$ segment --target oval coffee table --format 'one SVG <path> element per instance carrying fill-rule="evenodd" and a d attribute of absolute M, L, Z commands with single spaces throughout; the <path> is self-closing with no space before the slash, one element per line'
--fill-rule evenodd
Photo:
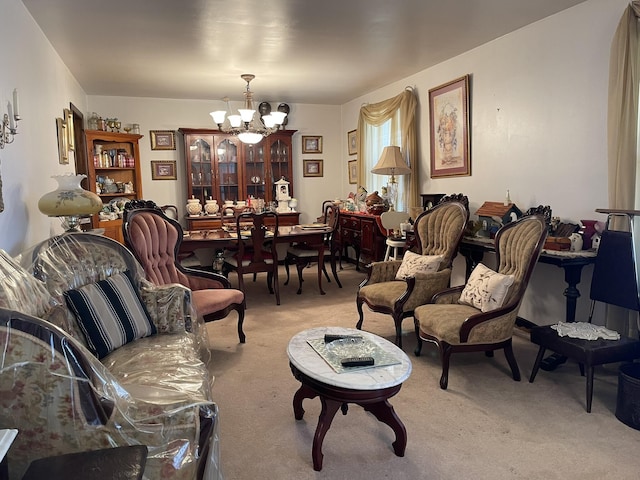
<path fill-rule="evenodd" d="M 380 421 L 390 426 L 396 435 L 396 440 L 392 444 L 395 454 L 400 457 L 404 456 L 407 440 L 406 429 L 394 410 L 388 399 L 398 393 L 404 381 L 409 377 L 412 368 L 410 360 L 404 352 L 392 343 L 376 335 L 360 330 L 337 327 L 323 327 L 303 331 L 292 337 L 287 348 L 290 365 L 294 377 L 301 382 L 301 386 L 294 395 L 293 406 L 295 418 L 300 421 L 305 413 L 302 404 L 303 399 L 320 397 L 322 407 L 313 441 L 312 454 L 314 470 L 321 471 L 323 461 L 322 442 L 339 408 L 346 415 L 348 402 L 358 404 L 371 413 Z M 336 372 L 307 341 L 317 339 L 323 339 L 328 334 L 361 336 L 373 342 L 385 352 L 398 360 L 397 364 L 386 366 L 379 366 L 340 373 Z"/>

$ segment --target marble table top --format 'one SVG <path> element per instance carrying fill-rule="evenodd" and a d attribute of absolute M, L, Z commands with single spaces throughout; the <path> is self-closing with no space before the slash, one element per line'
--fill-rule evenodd
<path fill-rule="evenodd" d="M 355 329 L 339 327 L 321 327 L 302 331 L 291 338 L 287 348 L 287 353 L 291 364 L 304 374 L 325 384 L 343 388 L 358 390 L 371 390 L 387 388 L 400 384 L 408 378 L 412 369 L 411 361 L 405 353 L 394 344 L 378 336 L 365 331 Z M 374 342 L 385 351 L 396 356 L 401 363 L 394 365 L 363 369 L 344 373 L 337 373 L 306 341 L 312 339 L 324 338 L 325 333 L 341 335 L 360 335 Z"/>

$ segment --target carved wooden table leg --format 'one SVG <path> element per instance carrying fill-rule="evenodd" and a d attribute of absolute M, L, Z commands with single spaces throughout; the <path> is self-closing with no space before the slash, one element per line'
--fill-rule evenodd
<path fill-rule="evenodd" d="M 323 457 L 322 450 L 322 444 L 327 431 L 331 425 L 333 419 L 338 410 L 342 407 L 343 403 L 320 396 L 322 407 L 314 437 L 312 449 L 312 456 L 314 468 L 315 471 L 320 471 L 322 468 Z"/>
<path fill-rule="evenodd" d="M 386 399 L 385 401 L 373 404 L 363 404 L 362 406 L 365 410 L 370 412 L 381 422 L 390 426 L 396 435 L 396 441 L 392 443 L 395 454 L 400 457 L 404 456 L 407 440 L 406 428 L 397 415 L 392 405 Z"/>
<path fill-rule="evenodd" d="M 301 420 L 304 414 L 304 410 L 302 406 L 302 401 L 307 398 L 312 399 L 319 395 L 318 393 L 311 388 L 305 384 L 302 384 L 300 388 L 296 392 L 294 396 L 293 401 L 294 416 L 296 420 Z"/>

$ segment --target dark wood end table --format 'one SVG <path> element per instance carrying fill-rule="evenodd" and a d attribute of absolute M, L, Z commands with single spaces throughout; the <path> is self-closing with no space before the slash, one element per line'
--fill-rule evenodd
<path fill-rule="evenodd" d="M 302 383 L 292 399 L 295 419 L 300 421 L 305 413 L 302 404 L 303 399 L 320 397 L 322 407 L 313 441 L 312 454 L 314 470 L 321 471 L 323 462 L 322 443 L 338 409 L 346 416 L 349 402 L 359 405 L 372 414 L 381 422 L 390 426 L 396 435 L 396 439 L 392 444 L 395 454 L 400 457 L 404 456 L 407 440 L 406 428 L 395 412 L 388 400 L 400 391 L 402 384 L 411 374 L 411 363 L 406 354 L 391 342 L 370 333 L 359 330 L 336 327 L 326 327 L 307 330 L 299 333 L 290 340 L 287 351 L 293 376 Z M 344 335 L 360 335 L 374 342 L 385 351 L 396 356 L 400 363 L 395 365 L 383 366 L 343 373 L 338 373 L 308 344 L 306 340 L 323 338 L 326 333 Z"/>

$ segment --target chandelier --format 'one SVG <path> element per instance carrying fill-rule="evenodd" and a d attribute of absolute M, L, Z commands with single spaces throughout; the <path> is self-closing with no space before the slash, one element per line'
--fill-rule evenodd
<path fill-rule="evenodd" d="M 277 131 L 283 123 L 287 113 L 278 111 L 262 116 L 259 118 L 255 118 L 256 111 L 253 107 L 253 93 L 250 89 L 250 83 L 256 76 L 252 74 L 244 74 L 240 76 L 246 83 L 246 90 L 244 93 L 245 101 L 245 105 L 243 109 L 238 109 L 239 114 L 234 115 L 230 114 L 229 103 L 229 99 L 225 97 L 224 100 L 227 104 L 227 111 L 222 110 L 209 112 L 221 132 L 229 133 L 236 135 L 241 142 L 249 144 L 255 144 L 259 142 L 265 137 Z"/>

